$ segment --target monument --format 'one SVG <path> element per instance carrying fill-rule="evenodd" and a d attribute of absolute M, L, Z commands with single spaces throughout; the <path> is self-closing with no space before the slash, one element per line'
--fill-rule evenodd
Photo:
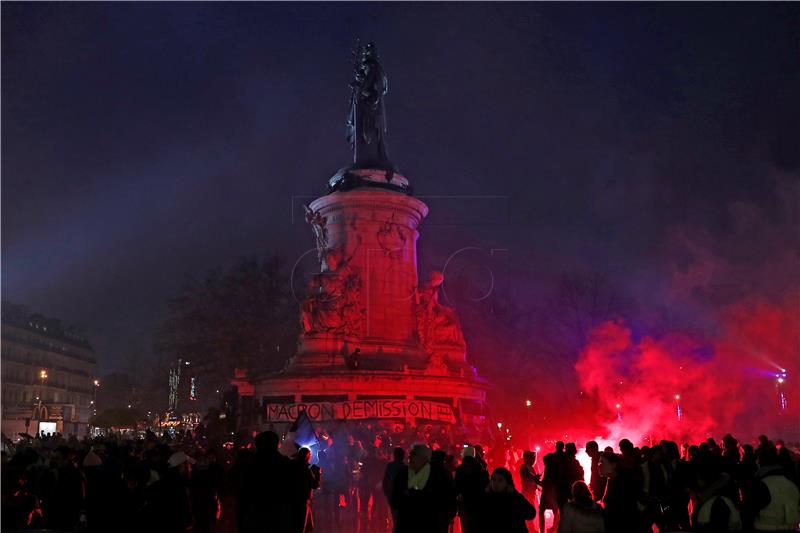
<path fill-rule="evenodd" d="M 291 423 L 303 409 L 312 421 L 380 420 L 389 422 L 462 424 L 466 427 L 483 425 L 487 384 L 467 361 L 467 348 L 456 311 L 441 302 L 438 294 L 445 277 L 438 271 L 419 282 L 416 248 L 420 226 L 429 208 L 413 195 L 410 183 L 389 160 L 385 135 L 387 130 L 384 100 L 388 83 L 373 43 L 356 49 L 347 132 L 353 155 L 352 164 L 338 171 L 328 182 L 328 192 L 305 207 L 307 222 L 313 231 L 320 270 L 308 283 L 300 307 L 301 332 L 297 354 L 281 372 L 250 380 L 241 374 L 234 382 L 242 395 L 251 395 L 261 410 L 263 424 Z"/>

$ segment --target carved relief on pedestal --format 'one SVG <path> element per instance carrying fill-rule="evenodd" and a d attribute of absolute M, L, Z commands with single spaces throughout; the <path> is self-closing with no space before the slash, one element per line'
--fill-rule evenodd
<path fill-rule="evenodd" d="M 357 269 L 351 266 L 349 259 L 343 259 L 341 250 L 326 250 L 324 261 L 326 270 L 314 276 L 309 284 L 308 295 L 301 307 L 301 323 L 304 335 L 331 334 L 354 338 L 361 337 L 366 310 L 361 303 L 362 278 Z"/>
<path fill-rule="evenodd" d="M 394 222 L 394 212 L 391 218 L 385 221 L 378 230 L 376 237 L 378 242 L 387 257 L 398 258 L 402 253 L 406 245 L 407 238 L 403 231 L 402 227 L 398 224 Z"/>
<path fill-rule="evenodd" d="M 427 282 L 417 288 L 416 297 L 416 312 L 419 338 L 423 348 L 430 356 L 430 366 L 440 367 L 445 360 L 463 360 L 466 352 L 466 345 L 461 326 L 454 309 L 439 303 L 439 288 L 444 280 L 443 273 L 435 271 L 431 273 Z"/>

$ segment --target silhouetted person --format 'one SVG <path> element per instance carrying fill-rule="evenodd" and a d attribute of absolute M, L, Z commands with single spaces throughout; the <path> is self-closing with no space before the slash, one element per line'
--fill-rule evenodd
<path fill-rule="evenodd" d="M 221 497 L 221 490 L 220 481 L 215 470 L 211 466 L 209 459 L 206 455 L 200 455 L 197 459 L 192 474 L 190 485 L 191 502 L 194 519 L 194 533 L 209 533 L 217 520 L 217 513 Z"/>
<path fill-rule="evenodd" d="M 191 471 L 191 465 L 195 463 L 194 459 L 181 452 L 176 452 L 168 458 L 168 467 L 161 478 L 148 488 L 147 501 L 145 507 L 146 523 L 151 524 L 159 531 L 166 533 L 183 533 L 192 527 L 193 520 L 189 492 L 189 479 Z"/>
<path fill-rule="evenodd" d="M 514 486 L 511 472 L 501 467 L 494 470 L 490 479 L 490 484 L 478 504 L 477 524 L 479 533 L 527 533 L 526 521 L 535 519 L 536 511 L 534 507 Z"/>
<path fill-rule="evenodd" d="M 637 504 L 637 500 L 639 492 L 639 485 L 631 482 L 631 478 L 625 476 L 625 471 L 621 466 L 621 457 L 611 452 L 603 452 L 600 459 L 600 471 L 607 479 L 606 490 L 603 499 L 605 528 L 608 533 L 635 533 L 639 528 L 639 514 Z"/>
<path fill-rule="evenodd" d="M 409 455 L 409 468 L 397 475 L 393 489 L 391 505 L 397 512 L 396 533 L 446 533 L 450 522 L 442 523 L 443 512 L 451 517 L 455 515 L 455 495 L 449 475 L 443 468 L 430 464 L 431 449 L 424 445 L 414 445 Z"/>
<path fill-rule="evenodd" d="M 605 528 L 603 514 L 603 509 L 596 503 L 588 486 L 582 481 L 577 481 L 572 484 L 571 493 L 572 497 L 563 507 L 558 529 L 559 533 L 605 533 Z"/>
<path fill-rule="evenodd" d="M 728 473 L 719 471 L 715 464 L 706 461 L 696 473 L 697 485 L 697 502 L 694 513 L 693 522 L 695 531 L 718 533 L 733 531 L 741 531 L 742 525 L 740 513 L 734 500 L 724 494 L 726 486 L 732 479 Z"/>
<path fill-rule="evenodd" d="M 85 480 L 83 472 L 77 468 L 75 451 L 65 446 L 60 446 L 56 451 L 55 455 L 57 459 L 55 489 L 51 505 L 51 513 L 49 522 L 54 529 L 69 530 L 74 529 L 78 524 L 83 504 L 85 489 Z"/>
<path fill-rule="evenodd" d="M 774 446 L 768 443 L 760 446 L 757 455 L 757 460 L 759 467 L 754 480 L 749 486 L 742 488 L 745 527 L 751 526 L 756 531 L 792 531 L 800 521 L 800 490 L 784 473 L 779 463 L 778 453 Z"/>
<path fill-rule="evenodd" d="M 536 492 L 541 484 L 541 475 L 537 470 L 535 465 L 536 461 L 536 451 L 527 450 L 523 452 L 522 464 L 519 471 L 521 483 L 521 491 L 528 501 L 535 505 L 536 503 Z"/>
<path fill-rule="evenodd" d="M 663 447 L 657 444 L 651 449 L 648 460 L 641 464 L 642 480 L 642 495 L 640 499 L 643 509 L 643 519 L 646 527 L 650 527 L 655 522 L 661 530 L 665 530 L 662 509 L 667 507 L 668 495 L 668 482 L 669 472 L 664 461 L 665 457 Z"/>
<path fill-rule="evenodd" d="M 458 511 L 461 521 L 461 525 L 463 533 L 471 533 L 476 530 L 473 526 L 478 502 L 483 495 L 489 483 L 489 476 L 487 471 L 481 467 L 475 458 L 475 449 L 471 447 L 463 448 L 461 464 L 456 469 L 454 481 L 458 502 Z"/>
<path fill-rule="evenodd" d="M 362 460 L 362 466 L 358 484 L 358 491 L 361 513 L 361 519 L 365 521 L 369 519 L 380 519 L 381 515 L 385 513 L 385 506 L 383 505 L 382 486 L 382 481 L 384 473 L 384 467 L 385 461 L 382 460 L 379 454 L 380 449 L 373 444 L 365 447 L 365 454 Z M 372 500 L 371 514 L 370 515 L 369 501 Z"/>
<path fill-rule="evenodd" d="M 542 483 L 543 490 L 540 503 L 539 514 L 540 531 L 544 533 L 545 527 L 545 520 L 544 511 L 549 508 L 553 513 L 553 530 L 557 530 L 560 517 L 559 494 L 559 487 L 562 483 L 563 470 L 566 457 L 564 450 L 564 442 L 558 441 L 554 452 L 548 454 L 543 458 L 544 468 Z"/>
<path fill-rule="evenodd" d="M 605 490 L 606 479 L 600 475 L 599 468 L 600 451 L 598 443 L 595 441 L 589 441 L 584 448 L 587 454 L 591 459 L 591 469 L 589 486 L 593 495 L 594 501 L 601 501 Z"/>
<path fill-rule="evenodd" d="M 571 442 L 566 444 L 561 473 L 558 485 L 559 495 L 558 502 L 560 510 L 571 497 L 571 490 L 573 483 L 584 479 L 584 470 L 576 458 L 577 452 L 576 444 Z"/>
<path fill-rule="evenodd" d="M 312 490 L 319 488 L 321 475 L 319 466 L 310 465 L 310 450 L 302 446 L 298 451 L 295 458 L 289 462 L 289 494 L 288 511 L 290 515 L 289 533 L 305 533 L 313 531 L 313 517 L 311 507 Z"/>
<path fill-rule="evenodd" d="M 278 449 L 280 440 L 277 434 L 270 430 L 257 435 L 255 440 L 257 451 L 251 470 L 245 473 L 244 486 L 240 492 L 241 518 L 240 528 L 242 533 L 285 532 L 289 530 L 289 519 L 291 515 L 287 511 L 289 496 L 286 486 L 290 485 L 289 474 L 289 459 L 281 454 Z"/>
<path fill-rule="evenodd" d="M 404 463 L 405 456 L 405 452 L 403 448 L 397 447 L 393 449 L 393 461 L 386 466 L 382 483 L 382 489 L 390 506 L 393 523 L 393 529 L 396 529 L 397 515 L 397 511 L 395 507 L 391 505 L 393 491 L 396 478 L 402 473 L 408 470 L 408 466 Z"/>

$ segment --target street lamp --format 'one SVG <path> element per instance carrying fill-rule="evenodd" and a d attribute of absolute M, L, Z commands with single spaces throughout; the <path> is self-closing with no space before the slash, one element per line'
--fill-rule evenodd
<path fill-rule="evenodd" d="M 39 374 L 41 387 L 42 389 L 40 393 L 40 397 L 44 397 L 44 391 L 43 389 L 45 384 L 45 380 L 48 378 L 48 374 L 46 370 L 42 369 Z"/>
<path fill-rule="evenodd" d="M 781 372 L 776 374 L 776 380 L 779 399 L 780 410 L 783 414 L 787 409 L 788 405 L 788 401 L 785 393 L 783 389 L 783 385 L 787 378 L 787 373 L 785 369 L 781 369 Z"/>
<path fill-rule="evenodd" d="M 93 415 L 97 415 L 96 406 L 96 399 L 97 391 L 100 385 L 100 383 L 99 379 L 95 378 L 93 381 L 93 401 L 92 399 L 91 404 L 93 407 Z"/>

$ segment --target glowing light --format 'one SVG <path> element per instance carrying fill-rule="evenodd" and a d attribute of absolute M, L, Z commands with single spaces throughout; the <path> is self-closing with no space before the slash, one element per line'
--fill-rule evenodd
<path fill-rule="evenodd" d="M 501 423 L 503 422 L 498 422 L 497 425 L 498 429 L 502 429 L 503 424 Z"/>
<path fill-rule="evenodd" d="M 128 408 L 130 409 L 131 408 L 131 404 L 128 404 L 127 407 Z"/>
<path fill-rule="evenodd" d="M 538 452 L 539 452 L 541 448 L 539 448 L 541 447 L 537 445 L 535 448 L 535 451 Z"/>
<path fill-rule="evenodd" d="M 96 387 L 99 387 L 100 385 L 100 381 L 98 379 L 94 379 L 93 381 L 93 385 Z"/>
<path fill-rule="evenodd" d="M 527 407 L 531 407 L 532 403 L 531 400 L 526 400 L 526 405 Z"/>
<path fill-rule="evenodd" d="M 584 474 L 584 480 L 588 485 L 591 477 L 592 468 L 591 470 L 592 460 L 590 456 L 586 453 L 585 448 L 579 448 L 577 453 L 576 458 L 580 464 L 583 468 Z"/>
<path fill-rule="evenodd" d="M 42 380 L 47 379 L 48 375 L 46 370 L 41 370 L 40 373 L 40 377 Z"/>
<path fill-rule="evenodd" d="M 781 377 L 777 379 L 778 383 L 782 383 L 784 382 L 784 378 Z"/>
<path fill-rule="evenodd" d="M 616 408 L 618 409 L 622 406 L 620 404 L 616 404 Z"/>
<path fill-rule="evenodd" d="M 680 400 L 680 395 L 675 395 L 675 399 L 678 400 Z"/>

